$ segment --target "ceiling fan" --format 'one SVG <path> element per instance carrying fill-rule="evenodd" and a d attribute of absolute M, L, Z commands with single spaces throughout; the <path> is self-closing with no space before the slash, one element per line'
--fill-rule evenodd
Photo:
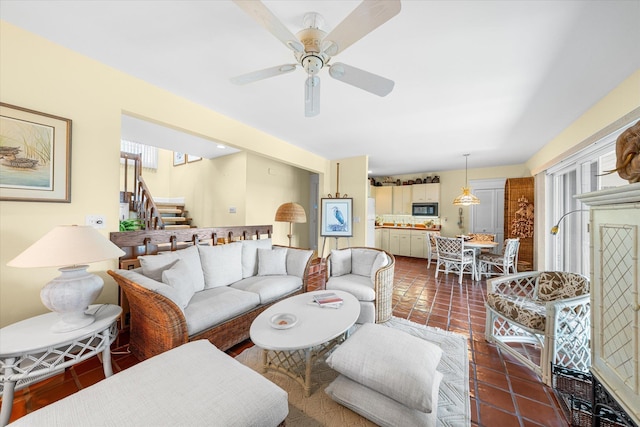
<path fill-rule="evenodd" d="M 319 28 L 323 25 L 322 16 L 314 12 L 306 13 L 303 20 L 304 29 L 294 36 L 285 26 L 261 1 L 251 0 L 233 0 L 241 9 L 269 31 L 294 53 L 297 63 L 285 64 L 244 74 L 230 79 L 233 83 L 241 85 L 292 72 L 300 65 L 308 74 L 305 84 L 305 116 L 310 117 L 318 115 L 320 111 L 320 79 L 317 74 L 326 66 L 331 77 L 379 96 L 385 96 L 391 92 L 394 86 L 394 81 L 340 62 L 328 65 L 332 57 L 343 51 L 357 41 L 399 13 L 401 8 L 400 0 L 365 0 L 328 34 Z"/>

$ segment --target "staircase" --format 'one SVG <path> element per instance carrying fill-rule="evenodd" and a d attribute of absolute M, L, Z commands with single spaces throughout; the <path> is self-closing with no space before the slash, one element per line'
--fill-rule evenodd
<path fill-rule="evenodd" d="M 188 211 L 186 210 L 184 201 L 168 199 L 156 198 L 154 201 L 164 225 L 164 229 L 178 229 L 191 228 L 192 218 L 188 217 Z"/>
<path fill-rule="evenodd" d="M 120 199 L 121 203 L 128 203 L 130 211 L 135 212 L 137 218 L 141 219 L 144 224 L 144 228 L 148 230 L 155 229 L 182 229 L 196 227 L 192 224 L 192 220 L 188 215 L 183 198 L 171 199 L 162 199 L 154 200 L 144 180 L 141 175 L 142 168 L 140 155 L 131 153 L 121 152 L 121 158 L 125 159 L 124 177 L 125 189 L 120 192 Z M 128 169 L 130 160 L 134 162 L 133 191 L 128 191 L 129 184 Z"/>

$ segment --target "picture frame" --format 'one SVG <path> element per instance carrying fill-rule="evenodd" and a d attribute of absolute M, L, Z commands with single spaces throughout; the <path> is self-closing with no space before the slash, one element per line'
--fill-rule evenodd
<path fill-rule="evenodd" d="M 187 158 L 187 154 L 180 152 L 175 152 L 174 150 L 173 155 L 173 166 L 185 165 Z"/>
<path fill-rule="evenodd" d="M 69 119 L 0 102 L 0 200 L 9 201 L 50 202 L 71 203 L 71 135 L 72 121 Z"/>
<path fill-rule="evenodd" d="M 321 236 L 326 237 L 353 237 L 353 198 L 321 198 Z"/>
<path fill-rule="evenodd" d="M 202 157 L 188 154 L 187 157 L 187 162 L 190 163 L 202 160 Z"/>

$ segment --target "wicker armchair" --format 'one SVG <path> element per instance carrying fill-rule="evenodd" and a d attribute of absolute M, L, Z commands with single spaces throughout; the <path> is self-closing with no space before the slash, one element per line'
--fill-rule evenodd
<path fill-rule="evenodd" d="M 587 372 L 590 365 L 590 323 L 589 280 L 582 275 L 564 272 L 543 272 L 535 271 L 487 279 L 486 324 L 485 332 L 487 341 L 494 342 L 503 350 L 507 352 L 540 375 L 545 384 L 551 385 L 551 364 Z M 509 343 L 526 343 L 540 346 L 540 355 L 539 362 L 532 360 L 513 347 Z"/>
<path fill-rule="evenodd" d="M 346 249 L 334 250 L 327 258 L 327 273 L 326 290 L 340 290 L 351 293 L 359 300 L 361 307 L 361 312 L 357 323 L 382 323 L 390 319 L 392 315 L 392 301 L 395 263 L 395 257 L 391 254 L 380 249 L 365 247 L 355 247 Z M 334 258 L 339 257 L 344 258 L 345 251 L 353 251 L 354 257 L 359 253 L 369 253 L 375 257 L 380 253 L 386 254 L 387 263 L 373 272 L 370 266 L 366 276 L 359 274 L 355 268 L 347 274 L 336 275 L 338 268 L 332 265 Z M 361 267 L 364 263 L 359 263 Z"/>

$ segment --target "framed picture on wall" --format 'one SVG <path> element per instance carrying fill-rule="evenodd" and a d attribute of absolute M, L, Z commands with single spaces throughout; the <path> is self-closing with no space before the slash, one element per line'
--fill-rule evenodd
<path fill-rule="evenodd" d="M 69 203 L 71 199 L 71 120 L 3 103 L 0 104 L 0 200 L 51 202 L 60 202 Z"/>
<path fill-rule="evenodd" d="M 352 212 L 353 198 L 321 198 L 321 236 L 326 237 L 352 237 L 353 233 L 352 224 L 353 226 L 353 214 Z"/>
<path fill-rule="evenodd" d="M 187 156 L 185 153 L 179 152 L 175 152 L 174 150 L 173 157 L 173 166 L 175 166 L 182 165 L 186 163 Z"/>
<path fill-rule="evenodd" d="M 187 162 L 192 163 L 190 162 L 194 162 L 202 160 L 202 157 L 193 155 L 188 154 L 190 155 L 187 155 Z"/>

